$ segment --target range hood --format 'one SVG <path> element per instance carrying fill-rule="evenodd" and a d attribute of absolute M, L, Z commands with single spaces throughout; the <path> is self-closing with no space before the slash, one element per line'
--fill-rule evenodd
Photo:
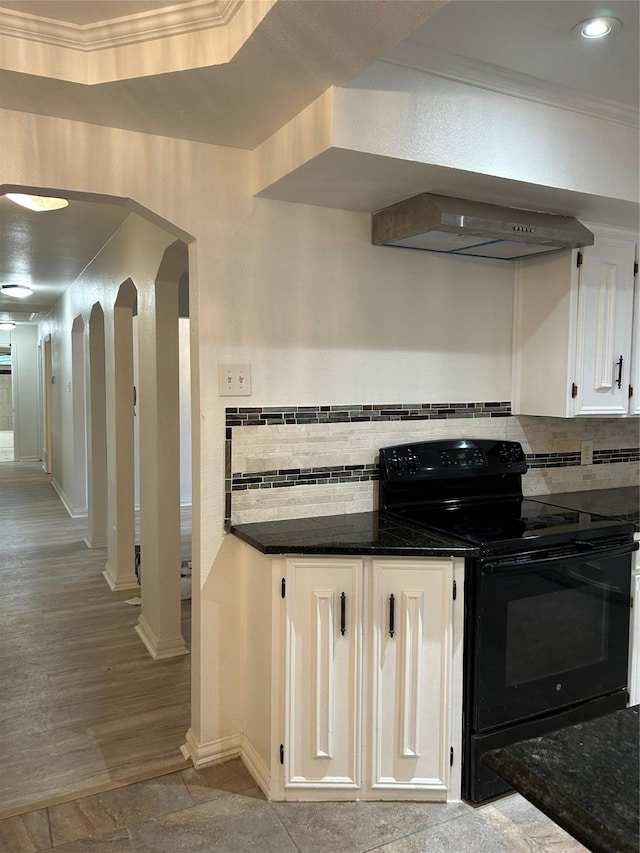
<path fill-rule="evenodd" d="M 372 241 L 374 245 L 388 245 L 461 255 L 513 260 L 537 254 L 594 244 L 594 235 L 575 218 L 471 201 L 425 193 L 395 204 L 374 213 L 372 217 Z"/>

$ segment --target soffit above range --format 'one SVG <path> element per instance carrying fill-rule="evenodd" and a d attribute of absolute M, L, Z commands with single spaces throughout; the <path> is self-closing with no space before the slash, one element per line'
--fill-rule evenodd
<path fill-rule="evenodd" d="M 227 23 L 158 38 L 154 35 L 139 44 L 125 44 L 88 51 L 68 49 L 7 35 L 2 28 L 8 14 L 16 15 L 13 9 L 6 10 L 0 0 L 0 107 L 153 134 L 252 150 L 331 86 L 345 84 L 444 5 L 445 0 L 400 0 L 320 2 L 297 0 L 232 3 L 223 6 L 231 16 Z M 212 8 L 214 4 L 177 3 L 178 10 Z M 108 26 L 130 24 L 119 19 Z M 85 0 L 77 0 L 79 6 L 93 5 Z"/>

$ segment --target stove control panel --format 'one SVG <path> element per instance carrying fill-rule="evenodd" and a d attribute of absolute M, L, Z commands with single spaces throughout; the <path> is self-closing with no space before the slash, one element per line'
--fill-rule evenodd
<path fill-rule="evenodd" d="M 381 480 L 389 482 L 409 482 L 460 477 L 478 477 L 511 473 L 518 474 L 526 473 L 527 467 L 525 453 L 518 442 L 481 439 L 473 440 L 462 439 L 433 441 L 382 448 L 380 454 Z"/>
<path fill-rule="evenodd" d="M 440 464 L 445 468 L 455 467 L 456 468 L 469 468 L 486 467 L 487 463 L 487 459 L 484 451 L 478 448 L 463 448 L 465 449 L 447 450 L 443 450 L 439 451 Z"/>

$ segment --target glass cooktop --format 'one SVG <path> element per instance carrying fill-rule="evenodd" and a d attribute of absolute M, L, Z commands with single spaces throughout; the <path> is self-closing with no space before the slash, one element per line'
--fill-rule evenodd
<path fill-rule="evenodd" d="M 425 506 L 402 509 L 399 513 L 405 519 L 443 532 L 449 535 L 477 545 L 515 543 L 550 537 L 555 541 L 566 541 L 617 532 L 621 527 L 623 533 L 627 525 L 619 519 L 581 511 L 530 499 L 517 499 L 495 501 L 443 508 L 437 508 Z"/>

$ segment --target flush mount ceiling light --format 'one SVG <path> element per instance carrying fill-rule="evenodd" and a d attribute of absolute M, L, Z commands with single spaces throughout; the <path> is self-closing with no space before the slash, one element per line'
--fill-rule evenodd
<path fill-rule="evenodd" d="M 584 20 L 573 27 L 572 31 L 574 35 L 590 40 L 599 39 L 614 34 L 621 29 L 622 24 L 619 19 L 607 16 L 601 16 Z"/>
<path fill-rule="evenodd" d="M 22 299 L 31 296 L 33 292 L 27 285 L 3 285 L 1 289 L 2 294 L 16 298 Z"/>
<path fill-rule="evenodd" d="M 8 321 L 0 321 L 0 331 L 11 331 L 16 328 L 16 323 Z"/>
<path fill-rule="evenodd" d="M 15 203 L 36 212 L 43 212 L 61 209 L 69 205 L 68 200 L 61 198 L 13 193 L 7 193 L 6 198 Z"/>

